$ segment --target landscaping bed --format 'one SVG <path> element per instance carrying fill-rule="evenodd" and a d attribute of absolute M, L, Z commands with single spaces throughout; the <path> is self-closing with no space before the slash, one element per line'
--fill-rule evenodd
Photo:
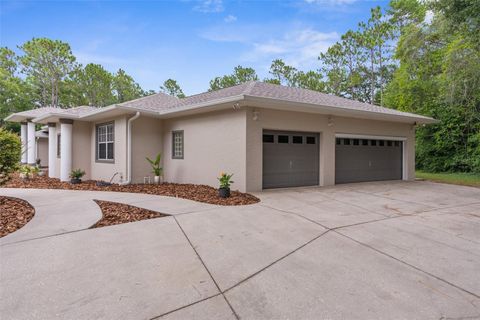
<path fill-rule="evenodd" d="M 96 228 L 132 222 L 163 217 L 168 215 L 154 211 L 133 206 L 114 202 L 98 200 L 94 200 L 99 206 L 102 212 L 103 217 L 95 224 L 90 228 Z"/>
<path fill-rule="evenodd" d="M 0 238 L 5 236 L 21 228 L 33 218 L 35 212 L 33 207 L 27 202 L 23 200 L 16 198 L 0 196 Z"/>
<path fill-rule="evenodd" d="M 164 183 L 162 184 L 137 184 L 123 185 L 113 184 L 109 186 L 97 186 L 95 181 L 91 180 L 83 182 L 79 184 L 72 184 L 68 182 L 62 182 L 58 179 L 44 176 L 39 176 L 26 180 L 21 179 L 17 174 L 13 174 L 8 182 L 2 187 L 17 188 L 54 189 L 81 190 L 124 192 L 149 194 L 182 198 L 212 204 L 229 206 L 232 205 L 246 205 L 256 203 L 260 201 L 258 198 L 250 194 L 232 190 L 230 198 L 220 198 L 218 195 L 218 190 L 212 187 L 204 185 Z"/>

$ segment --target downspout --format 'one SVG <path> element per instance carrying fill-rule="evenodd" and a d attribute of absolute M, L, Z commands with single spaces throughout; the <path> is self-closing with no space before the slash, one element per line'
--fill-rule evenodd
<path fill-rule="evenodd" d="M 127 185 L 131 183 L 131 173 L 132 169 L 131 162 L 132 154 L 131 149 L 131 130 L 132 122 L 136 120 L 140 116 L 140 112 L 136 112 L 136 113 L 133 117 L 128 120 L 127 129 L 127 154 L 126 175 L 127 179 L 123 182 L 122 181 L 121 185 Z"/>

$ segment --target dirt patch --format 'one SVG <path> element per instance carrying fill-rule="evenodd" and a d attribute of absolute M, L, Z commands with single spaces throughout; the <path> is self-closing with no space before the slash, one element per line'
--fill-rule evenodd
<path fill-rule="evenodd" d="M 140 193 L 176 197 L 212 204 L 228 206 L 255 204 L 261 200 L 250 194 L 237 191 L 231 191 L 231 197 L 227 198 L 220 198 L 218 195 L 218 190 L 212 187 L 204 185 L 184 184 L 165 183 L 157 185 L 153 184 L 137 184 L 123 185 L 113 184 L 109 186 L 97 186 L 95 181 L 91 180 L 83 182 L 79 184 L 71 184 L 68 182 L 62 182 L 58 179 L 45 177 L 37 177 L 27 180 L 20 179 L 18 174 L 13 174 L 10 180 L 2 187 L 13 188 L 59 189 L 76 190 L 105 191 Z"/>
<path fill-rule="evenodd" d="M 35 212 L 33 207 L 27 202 L 23 200 L 16 198 L 0 196 L 0 238 L 21 228 L 33 218 Z"/>
<path fill-rule="evenodd" d="M 98 200 L 94 200 L 99 206 L 102 212 L 103 218 L 90 228 L 96 228 L 132 222 L 163 217 L 168 216 L 158 212 L 124 204 L 114 202 Z"/>

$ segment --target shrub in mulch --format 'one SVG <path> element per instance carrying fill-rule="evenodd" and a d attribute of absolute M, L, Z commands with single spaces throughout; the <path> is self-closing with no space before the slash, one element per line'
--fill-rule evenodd
<path fill-rule="evenodd" d="M 102 212 L 103 217 L 95 224 L 90 228 L 96 228 L 132 222 L 169 216 L 158 212 L 124 204 L 114 202 L 98 200 L 94 200 L 99 206 Z"/>
<path fill-rule="evenodd" d="M 0 238 L 21 228 L 33 218 L 35 212 L 33 207 L 27 202 L 23 200 L 17 198 L 2 196 L 0 196 Z"/>
<path fill-rule="evenodd" d="M 71 184 L 68 182 L 62 182 L 58 179 L 44 176 L 40 177 L 39 176 L 26 180 L 21 179 L 17 174 L 13 174 L 8 182 L 2 187 L 19 188 L 58 189 L 79 190 L 102 191 L 124 192 L 149 194 L 182 198 L 212 204 L 229 206 L 240 205 L 246 205 L 256 203 L 260 201 L 257 197 L 249 194 L 236 191 L 231 191 L 231 197 L 227 198 L 220 198 L 218 195 L 218 190 L 212 187 L 204 185 L 167 183 L 159 184 L 137 184 L 123 185 L 113 184 L 109 186 L 97 186 L 96 181 L 92 180 L 85 181 L 79 184 Z"/>

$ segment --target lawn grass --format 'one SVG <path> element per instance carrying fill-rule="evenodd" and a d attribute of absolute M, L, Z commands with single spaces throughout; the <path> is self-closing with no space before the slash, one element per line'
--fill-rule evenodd
<path fill-rule="evenodd" d="M 439 182 L 460 185 L 478 187 L 480 188 L 480 174 L 470 173 L 431 173 L 420 171 L 416 171 L 416 177 L 419 178 L 436 182 Z"/>

